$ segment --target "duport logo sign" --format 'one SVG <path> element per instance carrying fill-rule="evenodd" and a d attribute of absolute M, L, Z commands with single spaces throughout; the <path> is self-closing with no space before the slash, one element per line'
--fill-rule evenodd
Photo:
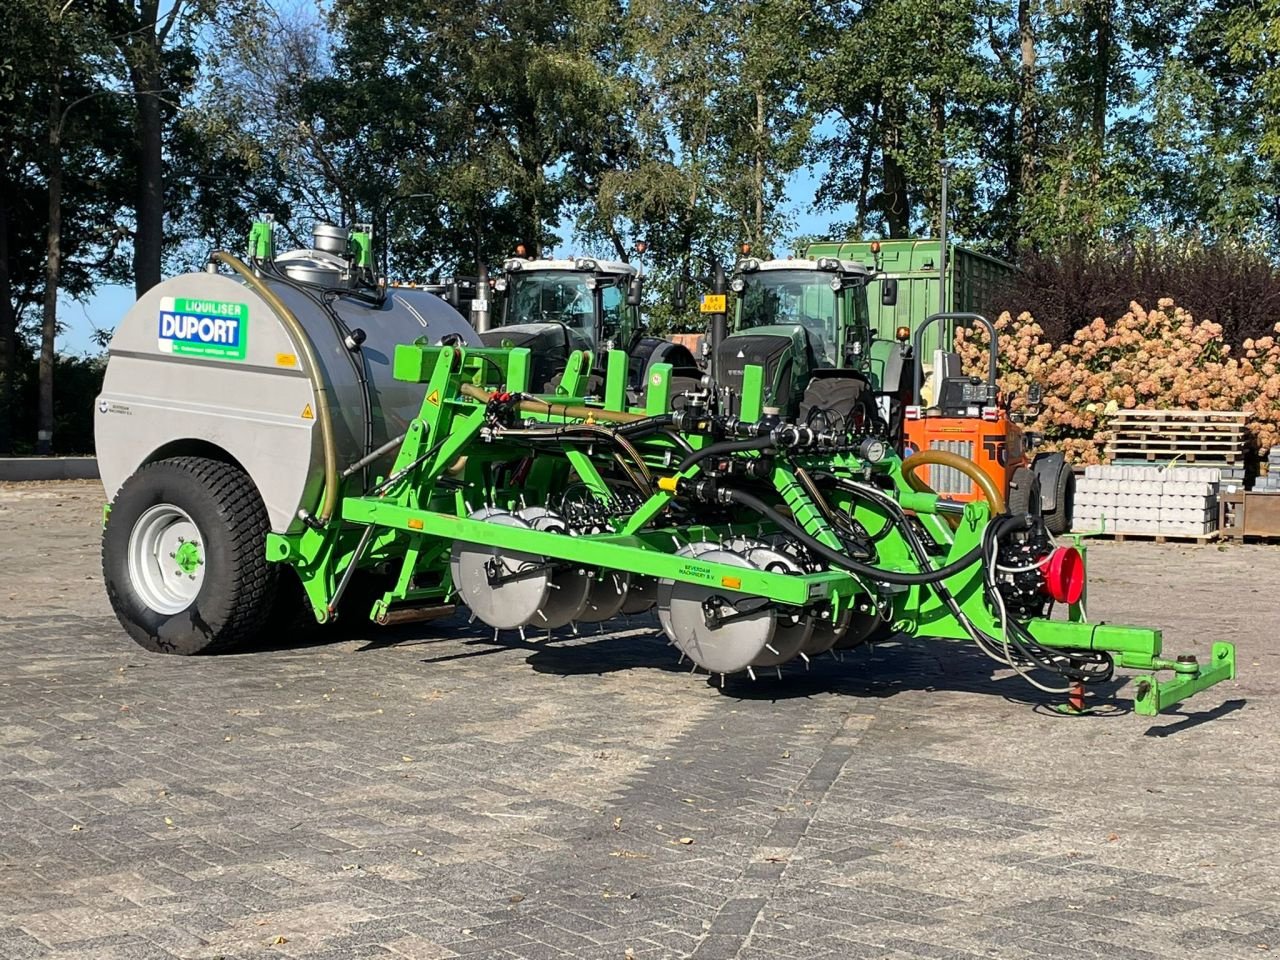
<path fill-rule="evenodd" d="M 159 350 L 177 355 L 226 360 L 244 361 L 247 349 L 248 304 L 213 300 L 165 297 L 161 300 L 158 326 Z"/>

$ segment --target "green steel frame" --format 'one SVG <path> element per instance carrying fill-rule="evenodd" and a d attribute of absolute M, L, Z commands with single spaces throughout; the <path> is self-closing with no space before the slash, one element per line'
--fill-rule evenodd
<path fill-rule="evenodd" d="M 454 594 L 448 555 L 457 541 L 673 581 L 709 586 L 725 594 L 764 597 L 779 605 L 837 617 L 855 602 L 874 607 L 900 631 L 945 640 L 972 640 L 940 590 L 932 585 L 888 586 L 840 569 L 800 574 L 772 572 L 675 555 L 678 545 L 725 535 L 723 526 L 672 522 L 670 509 L 686 483 L 703 476 L 705 461 L 675 475 L 683 450 L 671 436 L 660 433 L 639 443 L 645 472 L 664 475 L 637 507 L 621 516 L 611 532 L 577 536 L 498 525 L 467 517 L 478 506 L 516 507 L 526 502 L 545 502 L 551 491 L 564 488 L 571 476 L 601 502 L 611 498 L 612 449 L 580 441 L 543 453 L 522 442 L 518 431 L 494 431 L 488 418 L 487 391 L 526 394 L 531 360 L 528 350 L 410 345 L 397 347 L 393 372 L 398 379 L 426 385 L 421 410 L 409 427 L 389 473 L 368 494 L 342 497 L 339 523 L 268 538 L 268 559 L 295 567 L 318 621 L 334 618 L 351 570 L 379 565 L 395 570 L 394 582 L 374 604 L 370 615 L 380 621 L 400 604 L 447 601 Z M 872 465 L 847 454 L 776 456 L 769 474 L 776 501 L 808 535 L 837 548 L 840 543 L 822 510 L 796 476 L 799 469 L 818 469 L 860 480 L 874 479 L 903 509 L 913 513 L 940 550 L 934 564 L 948 564 L 980 545 L 991 516 L 986 502 L 967 503 L 958 517 L 944 515 L 938 496 L 912 490 L 895 455 Z M 1236 674 L 1233 645 L 1215 642 L 1207 665 L 1192 658 L 1162 659 L 1160 630 L 1085 622 L 1083 599 L 1061 620 L 1033 619 L 1024 625 L 1040 645 L 1062 651 L 1108 651 L 1119 667 L 1145 672 L 1136 686 L 1135 711 L 1151 715 Z M 585 351 L 572 357 L 556 396 L 521 409 L 521 420 L 542 428 L 579 428 L 615 413 L 662 414 L 670 411 L 670 367 L 660 364 L 650 370 L 643 409 L 627 411 L 622 388 L 609 389 L 603 403 L 588 409 L 582 397 L 593 360 Z M 899 527 L 901 520 L 875 500 L 837 489 L 829 492 L 829 507 L 846 513 L 875 540 L 878 568 L 903 573 L 921 573 L 921 565 Z M 985 595 L 982 563 L 976 561 L 942 582 L 971 625 L 999 645 L 1004 629 Z M 743 389 L 742 418 L 751 422 L 761 417 L 763 380 L 759 367 L 748 367 Z M 521 484 L 494 481 L 503 466 L 528 458 L 531 468 Z M 734 522 L 728 533 L 769 533 L 769 522 L 752 517 Z M 627 356 L 616 350 L 606 358 L 610 374 L 625 367 Z M 691 431 L 682 438 L 695 451 L 711 441 Z M 572 402 L 576 415 L 565 412 L 564 401 Z M 626 378 L 610 376 L 607 383 L 622 384 Z"/>

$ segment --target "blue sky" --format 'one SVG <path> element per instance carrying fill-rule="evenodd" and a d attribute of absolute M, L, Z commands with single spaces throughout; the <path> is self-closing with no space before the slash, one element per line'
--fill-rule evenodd
<path fill-rule="evenodd" d="M 74 354 L 97 353 L 91 338 L 95 329 L 112 330 L 135 301 L 133 286 L 103 285 L 84 303 L 65 298 L 60 304 L 59 316 L 66 329 L 56 342 L 59 352 Z M 794 223 L 793 236 L 824 234 L 832 222 L 850 219 L 846 212 L 815 214 L 809 208 L 823 170 L 802 169 L 793 175 L 788 185 Z"/>

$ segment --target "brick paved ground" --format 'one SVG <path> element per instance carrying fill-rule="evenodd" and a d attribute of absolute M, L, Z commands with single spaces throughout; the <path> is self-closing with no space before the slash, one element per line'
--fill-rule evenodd
<path fill-rule="evenodd" d="M 1240 644 L 1242 676 L 1161 717 L 1059 718 L 1037 709 L 1038 698 L 964 647 L 909 641 L 723 692 L 679 670 L 647 619 L 605 638 L 496 645 L 461 623 L 431 624 L 392 634 L 367 631 L 332 644 L 190 660 L 145 655 L 118 630 L 102 597 L 96 557 L 100 492 L 89 484 L 0 488 L 0 960 L 307 957 L 316 960 L 391 958 L 932 958 L 1238 958 L 1280 950 L 1280 842 L 1276 737 L 1280 548 L 1101 545 L 1094 549 L 1094 616 L 1165 625 L 1169 648 L 1204 653 L 1218 637 Z"/>

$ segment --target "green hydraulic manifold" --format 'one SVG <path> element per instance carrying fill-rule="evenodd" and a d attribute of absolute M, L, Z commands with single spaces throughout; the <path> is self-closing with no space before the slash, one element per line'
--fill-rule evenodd
<path fill-rule="evenodd" d="M 354 576 L 381 577 L 382 589 L 369 614 L 382 623 L 407 610 L 446 611 L 459 596 L 506 609 L 542 597 L 528 624 L 551 623 L 558 592 L 605 590 L 605 577 L 655 589 L 664 627 L 680 651 L 710 672 L 779 668 L 788 655 L 806 659 L 824 643 L 870 642 L 899 632 L 974 643 L 1008 667 L 1078 685 L 1117 668 L 1139 672 L 1133 709 L 1149 716 L 1236 675 L 1233 645 L 1215 642 L 1205 663 L 1193 657 L 1163 658 L 1160 630 L 1086 622 L 1082 595 L 1062 619 L 1009 614 L 1002 599 L 1016 575 L 1001 571 L 996 533 L 1013 527 L 981 501 L 960 505 L 914 490 L 892 450 L 873 459 L 862 439 L 775 421 L 764 414 L 762 371 L 746 367 L 739 415 L 731 420 L 709 414 L 695 397 L 672 398 L 670 366 L 651 367 L 639 406 L 628 407 L 623 389 L 609 389 L 599 404 L 582 400 L 594 358 L 587 352 L 573 353 L 554 396 L 531 395 L 529 350 L 443 346 L 417 343 L 396 348 L 395 378 L 424 385 L 421 408 L 383 474 L 364 491 L 344 490 L 338 523 L 268 538 L 268 558 L 294 566 L 318 621 L 337 616 Z M 628 357 L 614 350 L 607 358 L 607 384 L 621 384 Z M 454 583 L 454 571 L 466 569 L 470 582 Z M 1008 566 L 1026 581 L 1036 570 Z M 764 503 L 764 514 L 742 504 Z"/>

